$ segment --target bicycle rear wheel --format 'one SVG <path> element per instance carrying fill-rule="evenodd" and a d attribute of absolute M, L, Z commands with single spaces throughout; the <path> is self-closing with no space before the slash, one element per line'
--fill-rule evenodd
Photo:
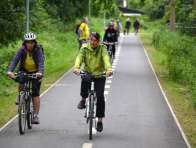
<path fill-rule="evenodd" d="M 20 95 L 19 99 L 18 114 L 18 119 L 19 131 L 22 136 L 25 132 L 26 126 L 26 121 L 27 109 L 27 105 L 25 99 L 26 95 L 25 97 L 25 94 L 21 94 L 23 95 Z"/>
<path fill-rule="evenodd" d="M 93 121 L 93 110 L 94 110 L 93 97 L 95 96 L 91 95 L 89 99 L 89 140 L 92 140 L 92 135 Z"/>
<path fill-rule="evenodd" d="M 113 62 L 113 54 L 111 52 L 110 59 L 111 65 Z"/>
<path fill-rule="evenodd" d="M 33 113 L 32 115 L 33 112 L 32 105 L 33 107 L 32 102 L 32 97 L 29 97 L 27 103 L 27 125 L 28 129 L 32 129 L 32 121 Z"/>

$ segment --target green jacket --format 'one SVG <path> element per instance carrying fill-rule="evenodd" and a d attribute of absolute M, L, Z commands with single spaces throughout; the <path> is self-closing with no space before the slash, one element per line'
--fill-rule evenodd
<path fill-rule="evenodd" d="M 110 62 L 110 58 L 107 51 L 106 46 L 101 44 L 95 49 L 93 49 L 89 46 L 91 45 L 89 44 L 86 46 L 81 48 L 78 54 L 75 62 L 75 66 L 74 67 L 78 69 L 82 68 L 83 71 L 88 72 L 94 75 L 98 75 L 109 70 L 112 70 L 112 67 Z"/>

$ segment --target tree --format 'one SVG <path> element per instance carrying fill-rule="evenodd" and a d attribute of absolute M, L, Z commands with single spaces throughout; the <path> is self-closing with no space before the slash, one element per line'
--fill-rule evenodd
<path fill-rule="evenodd" d="M 176 0 L 170 0 L 170 29 L 171 31 L 175 31 L 176 29 L 175 24 L 176 26 L 176 13 L 175 8 L 176 4 Z"/>
<path fill-rule="evenodd" d="M 5 0 L 1 0 L 0 3 L 0 46 L 4 45 L 8 45 L 10 41 L 14 41 L 22 35 L 24 28 L 24 1 L 22 0 L 15 0 L 9 1 Z"/>
<path fill-rule="evenodd" d="M 45 0 L 45 7 L 49 14 L 50 14 L 54 17 L 58 17 L 65 22 L 72 20 L 73 20 L 77 17 L 80 17 L 86 15 L 88 11 L 88 0 L 56 0 Z"/>
<path fill-rule="evenodd" d="M 101 15 L 105 13 L 107 17 L 112 17 L 117 16 L 119 15 L 119 11 L 116 3 L 116 0 L 97 0 L 93 1 L 93 13 L 92 11 L 93 15 L 94 15 L 96 16 Z"/>

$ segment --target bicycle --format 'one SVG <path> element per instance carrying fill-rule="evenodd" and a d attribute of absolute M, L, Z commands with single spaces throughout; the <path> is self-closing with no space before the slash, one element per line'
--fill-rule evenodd
<path fill-rule="evenodd" d="M 107 45 L 107 50 L 110 57 L 110 61 L 112 65 L 114 59 L 113 50 L 114 47 L 112 46 L 114 46 L 118 43 L 114 42 L 104 42 L 105 45 Z"/>
<path fill-rule="evenodd" d="M 81 73 L 80 71 L 80 75 L 83 80 L 91 83 L 91 89 L 90 87 L 88 94 L 89 92 L 88 98 L 86 100 L 86 104 L 85 113 L 84 117 L 86 118 L 86 123 L 89 124 L 89 140 L 92 140 L 93 126 L 93 122 L 96 127 L 96 106 L 97 100 L 96 93 L 94 89 L 94 79 L 98 77 L 106 77 L 106 74 L 104 73 L 100 75 L 93 75 L 82 71 Z"/>
<path fill-rule="evenodd" d="M 18 122 L 20 136 L 24 134 L 26 129 L 26 124 L 28 128 L 28 129 L 32 129 L 32 124 L 33 112 L 32 95 L 32 80 L 37 79 L 37 78 L 36 74 L 28 74 L 21 72 L 15 74 L 16 76 L 17 77 L 13 78 L 15 81 L 21 84 L 22 82 L 22 88 L 19 92 L 19 96 L 18 113 Z"/>

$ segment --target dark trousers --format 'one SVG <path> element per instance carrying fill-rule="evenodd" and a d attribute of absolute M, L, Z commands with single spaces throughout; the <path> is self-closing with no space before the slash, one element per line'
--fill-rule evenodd
<path fill-rule="evenodd" d="M 106 78 L 97 78 L 95 79 L 94 80 L 94 88 L 96 93 L 97 99 L 96 117 L 103 118 L 101 117 L 105 117 L 105 101 L 104 94 L 105 82 Z M 86 81 L 82 80 L 81 85 L 81 91 L 80 96 L 81 94 L 82 98 L 87 98 L 88 96 L 88 91 L 89 91 L 91 87 L 91 83 Z"/>

